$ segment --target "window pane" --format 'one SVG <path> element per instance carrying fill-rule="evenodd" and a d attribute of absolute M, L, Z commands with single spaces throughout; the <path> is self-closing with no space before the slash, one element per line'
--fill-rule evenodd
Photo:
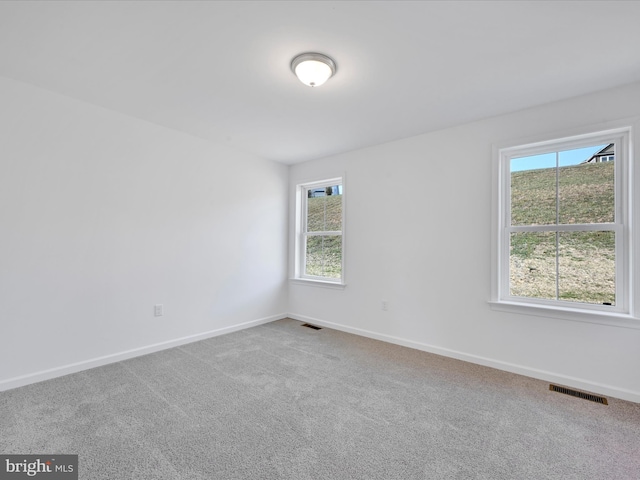
<path fill-rule="evenodd" d="M 340 279 L 341 278 L 342 258 L 342 235 L 319 235 L 317 236 L 308 236 L 306 246 L 306 265 L 305 274 L 308 275 Z"/>
<path fill-rule="evenodd" d="M 525 157 L 515 158 L 510 161 L 511 183 L 511 225 L 549 225 L 557 223 L 564 224 L 613 222 L 615 207 L 614 161 L 615 157 L 614 144 L 605 144 Z"/>
<path fill-rule="evenodd" d="M 559 224 L 585 224 L 614 222 L 615 200 L 614 161 L 601 160 L 609 156 L 588 155 L 585 159 L 584 149 L 559 152 L 560 166 L 558 177 L 559 207 Z M 592 147 L 598 152 L 602 151 L 613 152 L 613 145 Z"/>
<path fill-rule="evenodd" d="M 341 185 L 335 185 L 327 188 L 328 196 L 325 197 L 326 201 L 326 213 L 325 217 L 326 221 L 326 231 L 342 231 L 342 189 Z"/>
<path fill-rule="evenodd" d="M 547 225 L 556 224 L 556 153 L 546 154 L 512 159 L 510 163 L 511 181 L 511 225 Z"/>
<path fill-rule="evenodd" d="M 556 241 L 554 232 L 520 232 L 510 234 L 510 295 L 532 298 L 549 299 L 556 299 Z"/>
<path fill-rule="evenodd" d="M 314 190 L 309 190 L 309 194 L 313 196 L 308 197 L 307 204 L 307 231 L 312 232 L 325 230 L 325 209 L 326 205 L 324 192 L 317 192 Z M 314 196 L 316 195 L 323 195 L 321 196 Z"/>
<path fill-rule="evenodd" d="M 608 303 L 615 304 L 615 232 L 560 232 L 559 237 L 559 300 L 599 304 Z"/>
<path fill-rule="evenodd" d="M 311 232 L 332 231 L 342 231 L 342 185 L 334 185 L 325 187 L 307 190 L 307 231 Z"/>

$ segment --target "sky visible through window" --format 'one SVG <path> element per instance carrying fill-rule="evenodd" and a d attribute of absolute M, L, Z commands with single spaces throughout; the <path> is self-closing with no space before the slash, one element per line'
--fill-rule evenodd
<path fill-rule="evenodd" d="M 556 152 L 549 153 L 512 159 L 510 165 L 510 171 L 512 172 L 550 168 L 556 168 Z M 580 164 L 607 146 L 607 144 L 569 150 L 559 152 L 559 165 L 560 167 Z"/>

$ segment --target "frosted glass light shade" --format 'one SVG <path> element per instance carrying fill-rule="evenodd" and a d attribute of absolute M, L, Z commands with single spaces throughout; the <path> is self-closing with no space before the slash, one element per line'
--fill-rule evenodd
<path fill-rule="evenodd" d="M 322 85 L 336 72 L 336 66 L 334 61 L 325 55 L 317 53 L 304 53 L 294 58 L 291 64 L 291 68 L 301 82 L 308 86 L 315 87 Z"/>

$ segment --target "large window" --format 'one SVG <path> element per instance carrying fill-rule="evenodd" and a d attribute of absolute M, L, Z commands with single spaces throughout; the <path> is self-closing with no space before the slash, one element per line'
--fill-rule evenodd
<path fill-rule="evenodd" d="M 298 185 L 298 223 L 296 245 L 296 277 L 302 279 L 338 283 L 343 283 L 343 183 L 341 177 L 320 182 Z"/>
<path fill-rule="evenodd" d="M 629 128 L 501 149 L 498 153 L 499 197 L 498 203 L 497 262 L 494 290 L 494 301 L 551 308 L 622 314 L 629 313 L 630 282 L 629 173 Z"/>

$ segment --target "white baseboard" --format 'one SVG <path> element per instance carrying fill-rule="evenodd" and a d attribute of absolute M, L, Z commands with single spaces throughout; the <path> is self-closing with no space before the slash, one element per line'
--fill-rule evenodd
<path fill-rule="evenodd" d="M 292 319 L 370 338 L 419 350 L 493 368 L 562 385 L 603 395 L 617 398 L 633 402 L 640 403 L 640 392 L 633 391 L 569 376 L 532 368 L 444 348 L 357 328 L 347 326 L 290 312 L 287 316 Z"/>
<path fill-rule="evenodd" d="M 130 350 L 83 361 L 0 381 L 0 391 L 8 390 L 70 374 L 144 355 L 186 344 L 245 329 L 277 320 L 287 317 L 285 313 L 263 318 L 202 333 L 150 345 Z"/>

